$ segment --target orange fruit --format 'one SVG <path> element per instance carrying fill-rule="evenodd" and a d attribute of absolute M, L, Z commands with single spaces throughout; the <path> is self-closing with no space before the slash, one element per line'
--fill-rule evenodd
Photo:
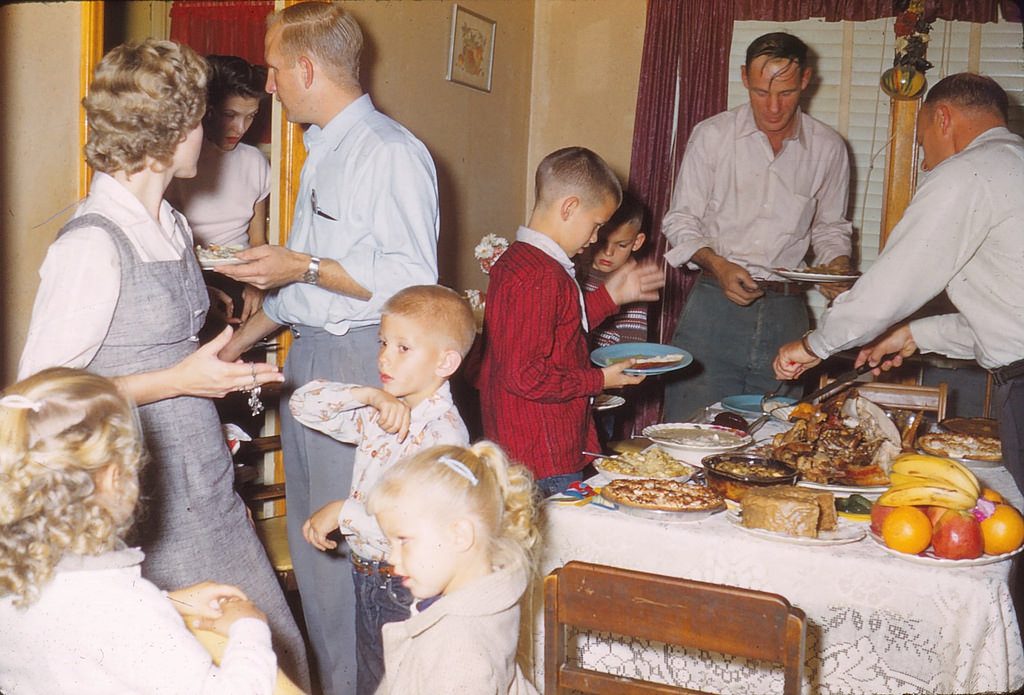
<path fill-rule="evenodd" d="M 1005 503 L 1005 499 L 1003 498 L 1001 494 L 996 491 L 986 487 L 982 489 L 981 494 L 981 498 L 994 502 L 998 504 Z"/>
<path fill-rule="evenodd" d="M 1024 543 L 1024 517 L 1012 506 L 1004 504 L 997 504 L 994 513 L 980 523 L 985 554 L 996 555 L 1013 551 Z"/>
<path fill-rule="evenodd" d="M 903 506 L 895 509 L 885 518 L 882 524 L 881 536 L 886 545 L 895 550 L 911 554 L 917 554 L 928 548 L 931 542 L 932 534 L 932 525 L 925 513 L 914 506 Z"/>

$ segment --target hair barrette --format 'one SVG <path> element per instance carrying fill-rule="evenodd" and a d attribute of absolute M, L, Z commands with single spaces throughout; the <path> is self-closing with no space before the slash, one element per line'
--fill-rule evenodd
<path fill-rule="evenodd" d="M 42 402 L 30 399 L 20 394 L 13 394 L 0 397 L 0 406 L 15 409 L 28 409 L 38 413 L 42 407 Z"/>
<path fill-rule="evenodd" d="M 477 478 L 465 464 L 449 456 L 440 456 L 438 461 L 469 481 L 472 486 L 476 486 L 479 482 Z"/>

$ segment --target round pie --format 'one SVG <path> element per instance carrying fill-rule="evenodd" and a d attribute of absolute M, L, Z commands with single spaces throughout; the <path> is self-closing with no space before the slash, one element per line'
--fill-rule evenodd
<path fill-rule="evenodd" d="M 616 503 L 639 508 L 676 512 L 699 511 L 706 511 L 722 507 L 725 503 L 722 497 L 708 488 L 691 483 L 658 479 L 622 479 L 612 481 L 602 488 L 602 496 Z"/>
<path fill-rule="evenodd" d="M 917 443 L 918 447 L 926 453 L 938 456 L 994 462 L 1001 461 L 1002 457 L 1000 440 L 991 437 L 977 436 L 955 433 L 937 433 L 924 435 L 918 438 Z"/>

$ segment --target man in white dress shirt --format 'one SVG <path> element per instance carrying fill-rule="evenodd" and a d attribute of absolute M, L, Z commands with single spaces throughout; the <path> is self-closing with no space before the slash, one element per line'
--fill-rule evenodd
<path fill-rule="evenodd" d="M 337 553 L 321 553 L 303 540 L 300 526 L 325 503 L 349 496 L 355 448 L 296 423 L 286 404 L 293 390 L 316 378 L 359 384 L 378 384 L 377 345 L 381 306 L 397 291 L 407 286 L 437 283 L 438 202 L 435 169 L 427 149 L 407 129 L 377 111 L 358 83 L 362 33 L 356 21 L 337 3 L 306 2 L 288 7 L 272 16 L 266 37 L 267 91 L 277 95 L 290 122 L 311 124 L 304 137 L 307 153 L 295 204 L 295 216 L 287 246 L 263 245 L 237 254 L 247 263 L 221 267 L 225 275 L 270 291 L 260 312 L 243 324 L 220 356 L 231 360 L 269 333 L 287 324 L 295 337 L 284 369 L 286 381 L 280 410 L 287 491 L 289 544 L 310 639 L 325 694 L 357 693 L 354 594 L 348 546 L 340 542 Z"/>
<path fill-rule="evenodd" d="M 771 362 L 778 346 L 803 334 L 809 326 L 804 286 L 786 282 L 771 269 L 801 267 L 810 246 L 814 250 L 814 263 L 845 269 L 849 266 L 852 226 L 845 216 L 848 198 L 849 165 L 846 145 L 837 132 L 800 111 L 799 101 L 811 78 L 805 43 L 788 33 L 769 33 L 754 40 L 748 48 L 741 74 L 750 102 L 705 120 L 693 129 L 676 182 L 671 207 L 664 219 L 663 231 L 672 248 L 664 255 L 671 265 L 699 267 L 703 272 L 685 306 L 672 342 L 694 354 L 698 369 L 667 385 L 665 409 L 667 421 L 685 420 L 705 405 L 732 394 L 761 393 L 776 388 Z M 824 284 L 821 291 L 831 298 L 837 287 Z"/>
<path fill-rule="evenodd" d="M 917 119 L 917 138 L 924 152 L 922 169 L 928 172 L 875 264 L 825 312 L 816 331 L 781 347 L 774 363 L 779 378 L 791 379 L 842 349 L 866 344 L 855 363 L 878 364 L 885 354 L 896 353 L 897 357 L 878 365 L 881 370 L 896 366 L 917 350 L 941 353 L 955 358 L 975 360 L 994 374 L 1004 463 L 1024 490 L 1024 464 L 1021 449 L 1024 436 L 1024 139 L 1007 129 L 1008 97 L 992 78 L 961 72 L 942 79 L 929 91 Z M 907 317 L 944 289 L 958 312 L 904 322 Z"/>

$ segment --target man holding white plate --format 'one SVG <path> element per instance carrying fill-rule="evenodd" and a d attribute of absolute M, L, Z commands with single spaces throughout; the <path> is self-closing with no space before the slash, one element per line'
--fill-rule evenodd
<path fill-rule="evenodd" d="M 849 166 L 845 142 L 830 128 L 800 111 L 799 101 L 811 78 L 805 43 L 788 33 L 771 33 L 754 40 L 748 48 L 741 74 L 750 102 L 697 124 L 687 145 L 669 212 L 664 217 L 663 230 L 672 247 L 664 256 L 671 265 L 698 267 L 704 270 L 681 315 L 672 343 L 689 350 L 704 369 L 692 377 L 668 383 L 666 390 L 666 421 L 684 421 L 704 406 L 731 394 L 772 392 L 776 385 L 770 362 L 778 346 L 803 334 L 810 324 L 803 285 L 786 282 L 772 268 L 797 268 L 813 246 L 815 263 L 828 265 L 828 270 L 849 270 L 852 226 L 845 216 L 848 198 Z M 822 291 L 829 299 L 846 286 L 822 285 Z"/>

